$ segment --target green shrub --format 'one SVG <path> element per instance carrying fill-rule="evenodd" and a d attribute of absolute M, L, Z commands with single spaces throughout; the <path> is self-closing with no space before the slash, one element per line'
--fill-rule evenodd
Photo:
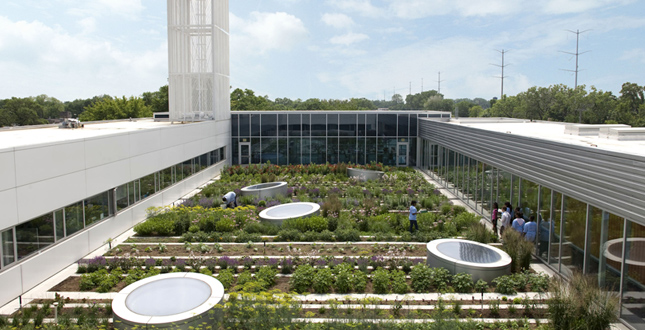
<path fill-rule="evenodd" d="M 361 240 L 359 231 L 355 229 L 349 229 L 347 230 L 337 230 L 335 234 L 336 236 L 336 241 L 343 242 L 355 241 L 359 241 Z"/>
<path fill-rule="evenodd" d="M 354 290 L 357 292 L 361 293 L 365 291 L 367 285 L 368 277 L 366 273 L 361 271 L 357 271 L 359 272 L 354 272 Z"/>
<path fill-rule="evenodd" d="M 496 235 L 483 224 L 479 223 L 473 223 L 467 228 L 466 233 L 466 238 L 469 240 L 487 244 L 492 242 L 497 241 Z"/>
<path fill-rule="evenodd" d="M 488 283 L 482 279 L 479 279 L 474 285 L 474 288 L 477 293 L 486 292 L 488 289 Z"/>
<path fill-rule="evenodd" d="M 392 283 L 392 290 L 394 293 L 401 294 L 405 294 L 409 292 L 409 287 L 406 281 L 406 275 L 404 271 L 398 270 L 394 270 L 389 274 L 391 275 Z"/>
<path fill-rule="evenodd" d="M 449 284 L 451 280 L 451 276 L 449 271 L 444 268 L 441 267 L 437 268 L 432 268 L 432 274 L 433 284 L 438 291 L 443 292 L 447 292 Z"/>
<path fill-rule="evenodd" d="M 354 282 L 354 270 L 353 266 L 346 263 L 341 263 L 343 264 L 337 265 L 334 269 L 335 274 L 336 272 L 335 286 L 334 286 L 337 293 L 348 293 L 352 291 Z"/>
<path fill-rule="evenodd" d="M 495 283 L 496 287 L 495 291 L 502 294 L 506 294 L 511 295 L 517 293 L 517 288 L 518 284 L 516 281 L 514 276 L 510 275 L 504 275 L 493 279 L 493 283 Z"/>
<path fill-rule="evenodd" d="M 312 282 L 313 288 L 315 292 L 323 294 L 325 293 L 329 293 L 333 284 L 333 279 L 334 277 L 331 269 L 327 268 L 323 268 L 317 270 Z M 295 272 L 294 275 L 295 277 Z"/>
<path fill-rule="evenodd" d="M 278 272 L 275 268 L 268 266 L 263 266 L 258 269 L 258 270 L 255 277 L 260 281 L 263 281 L 265 284 L 265 289 L 267 289 L 275 285 L 275 279 Z"/>
<path fill-rule="evenodd" d="M 459 273 L 455 275 L 454 275 L 452 279 L 452 286 L 458 294 L 459 293 L 468 293 L 472 292 L 473 286 L 472 276 L 471 274 L 463 273 Z"/>
<path fill-rule="evenodd" d="M 244 231 L 239 231 L 236 235 L 235 241 L 236 243 L 257 242 L 261 242 L 262 240 L 261 235 L 256 233 L 253 234 L 247 233 Z"/>
<path fill-rule="evenodd" d="M 153 217 L 141 223 L 136 225 L 134 228 L 135 233 L 139 236 L 171 236 L 175 233 L 174 228 L 174 221 L 169 219 Z"/>
<path fill-rule="evenodd" d="M 226 290 L 230 288 L 233 283 L 235 279 L 234 274 L 234 270 L 232 269 L 222 269 L 216 278 L 220 281 Z"/>
<path fill-rule="evenodd" d="M 535 247 L 533 243 L 524 239 L 517 231 L 509 228 L 502 234 L 504 251 L 508 253 L 511 258 L 511 270 L 515 272 L 521 272 L 522 270 L 526 270 L 530 268 L 531 254 Z"/>
<path fill-rule="evenodd" d="M 304 264 L 297 267 L 289 283 L 290 285 L 290 289 L 299 293 L 303 293 L 309 291 L 313 283 L 313 279 L 316 274 L 316 270 L 312 266 L 308 264 Z"/>
<path fill-rule="evenodd" d="M 335 241 L 334 233 L 328 230 L 324 230 L 318 234 L 318 240 L 322 241 L 331 242 Z"/>
<path fill-rule="evenodd" d="M 234 219 L 226 217 L 224 217 L 215 223 L 215 230 L 218 232 L 231 232 L 235 231 L 236 228 Z"/>
<path fill-rule="evenodd" d="M 431 269 L 425 264 L 417 264 L 412 269 L 410 273 L 412 289 L 418 293 L 424 293 L 429 291 L 433 283 L 432 277 L 433 273 Z"/>
<path fill-rule="evenodd" d="M 380 294 L 384 294 L 389 293 L 390 283 L 390 279 L 389 272 L 385 269 L 380 267 L 372 273 L 372 282 L 375 293 Z"/>
<path fill-rule="evenodd" d="M 285 220 L 282 225 L 282 229 L 296 229 L 303 233 L 309 231 L 321 232 L 322 231 L 328 229 L 328 220 L 321 216 L 310 216 L 312 217 L 289 219 Z"/>
<path fill-rule="evenodd" d="M 453 205 L 447 202 L 441 205 L 440 210 L 441 214 L 446 215 L 447 215 L 450 213 L 451 213 Z"/>
<path fill-rule="evenodd" d="M 280 241 L 287 241 L 287 242 L 291 241 L 295 242 L 297 241 L 301 241 L 302 235 L 300 231 L 296 229 L 283 229 L 278 232 L 277 236 L 277 240 Z"/>
<path fill-rule="evenodd" d="M 238 275 L 237 281 L 237 285 L 242 285 L 246 284 L 246 283 L 254 280 L 254 279 L 250 271 L 248 270 L 246 270 L 244 271 Z"/>
<path fill-rule="evenodd" d="M 461 214 L 462 213 L 466 212 L 466 211 L 465 207 L 457 205 L 456 205 L 452 207 L 452 211 L 453 215 L 457 216 Z"/>
<path fill-rule="evenodd" d="M 342 208 L 342 204 L 337 195 L 333 194 L 325 199 L 325 201 L 321 207 L 321 215 L 326 218 L 329 217 L 338 217 Z"/>

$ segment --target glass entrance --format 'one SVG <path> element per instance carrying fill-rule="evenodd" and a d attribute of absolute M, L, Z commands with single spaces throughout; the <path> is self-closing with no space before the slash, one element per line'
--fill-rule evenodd
<path fill-rule="evenodd" d="M 397 166 L 408 166 L 408 142 L 400 142 L 398 143 L 397 144 Z"/>
<path fill-rule="evenodd" d="M 250 164 L 250 142 L 244 142 L 239 144 L 239 164 L 242 165 L 246 165 Z"/>

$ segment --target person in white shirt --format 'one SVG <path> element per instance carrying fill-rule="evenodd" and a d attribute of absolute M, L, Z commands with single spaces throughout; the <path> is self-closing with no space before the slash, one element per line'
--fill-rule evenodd
<path fill-rule="evenodd" d="M 235 193 L 231 191 L 224 195 L 222 199 L 226 205 L 226 207 L 234 208 L 238 206 L 236 200 L 236 195 Z"/>
<path fill-rule="evenodd" d="M 508 208 L 506 207 L 505 207 L 501 217 L 501 224 L 500 231 L 500 235 L 501 237 L 504 231 L 505 230 L 511 226 L 511 219 L 512 217 Z"/>

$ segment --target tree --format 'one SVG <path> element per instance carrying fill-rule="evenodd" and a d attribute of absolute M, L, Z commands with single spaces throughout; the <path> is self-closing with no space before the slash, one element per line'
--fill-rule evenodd
<path fill-rule="evenodd" d="M 97 102 L 104 100 L 112 100 L 112 96 L 107 95 L 94 96 L 94 97 L 90 99 L 77 99 L 73 101 L 69 101 L 64 103 L 64 111 L 67 111 L 71 113 L 72 117 L 78 118 L 81 113 L 85 111 L 86 108 L 92 105 Z"/>
<path fill-rule="evenodd" d="M 90 106 L 80 116 L 81 121 L 93 121 L 136 118 L 152 117 L 152 112 L 151 107 L 146 105 L 142 98 L 134 97 L 127 98 L 124 96 L 121 98 L 107 99 L 97 102 Z"/>
<path fill-rule="evenodd" d="M 454 108 L 454 101 L 449 99 L 444 99 L 442 94 L 437 94 L 430 97 L 425 103 L 423 108 L 427 110 L 443 111 L 447 111 L 452 112 Z"/>
<path fill-rule="evenodd" d="M 42 113 L 38 113 L 40 118 L 60 118 L 60 113 L 64 111 L 65 107 L 63 103 L 57 99 L 43 94 L 32 98 L 35 102 L 42 106 Z"/>
<path fill-rule="evenodd" d="M 472 106 L 468 111 L 468 117 L 482 117 L 484 113 L 484 109 L 479 105 L 474 105 L 476 106 Z"/>
<path fill-rule="evenodd" d="M 231 110 L 272 110 L 272 105 L 267 96 L 256 96 L 252 90 L 248 89 L 242 90 L 238 88 L 231 93 Z"/>
<path fill-rule="evenodd" d="M 168 86 L 169 85 L 165 85 L 160 87 L 158 91 L 154 92 L 147 92 L 143 93 L 142 97 L 145 104 L 151 108 L 153 112 L 169 112 Z"/>
<path fill-rule="evenodd" d="M 474 104 L 468 101 L 461 101 L 455 105 L 456 112 L 458 117 L 468 117 L 470 108 L 474 106 Z"/>
<path fill-rule="evenodd" d="M 13 98 L 5 100 L 0 108 L 0 126 L 9 126 L 16 125 L 21 126 L 30 125 L 47 124 L 46 120 L 43 119 L 38 115 L 43 113 L 43 107 L 31 98 L 17 98 L 13 97 Z"/>

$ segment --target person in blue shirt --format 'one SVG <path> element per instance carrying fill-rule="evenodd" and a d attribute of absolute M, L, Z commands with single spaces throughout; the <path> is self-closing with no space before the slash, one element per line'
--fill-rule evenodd
<path fill-rule="evenodd" d="M 525 221 L 521 212 L 516 212 L 515 214 L 515 218 L 512 223 L 512 228 L 516 230 L 518 233 L 522 234 L 525 222 Z"/>
<path fill-rule="evenodd" d="M 225 203 L 227 208 L 235 208 L 238 206 L 236 200 L 236 195 L 235 193 L 231 191 L 224 195 L 222 199 L 224 203 Z"/>
<path fill-rule="evenodd" d="M 409 209 L 410 232 L 413 233 L 413 226 L 418 231 L 417 217 L 416 217 L 418 212 L 416 206 L 417 202 L 413 200 Z"/>
<path fill-rule="evenodd" d="M 524 224 L 523 235 L 526 240 L 531 242 L 535 242 L 537 234 L 538 228 L 537 224 L 535 221 L 535 216 L 531 215 L 529 218 L 528 222 Z"/>

